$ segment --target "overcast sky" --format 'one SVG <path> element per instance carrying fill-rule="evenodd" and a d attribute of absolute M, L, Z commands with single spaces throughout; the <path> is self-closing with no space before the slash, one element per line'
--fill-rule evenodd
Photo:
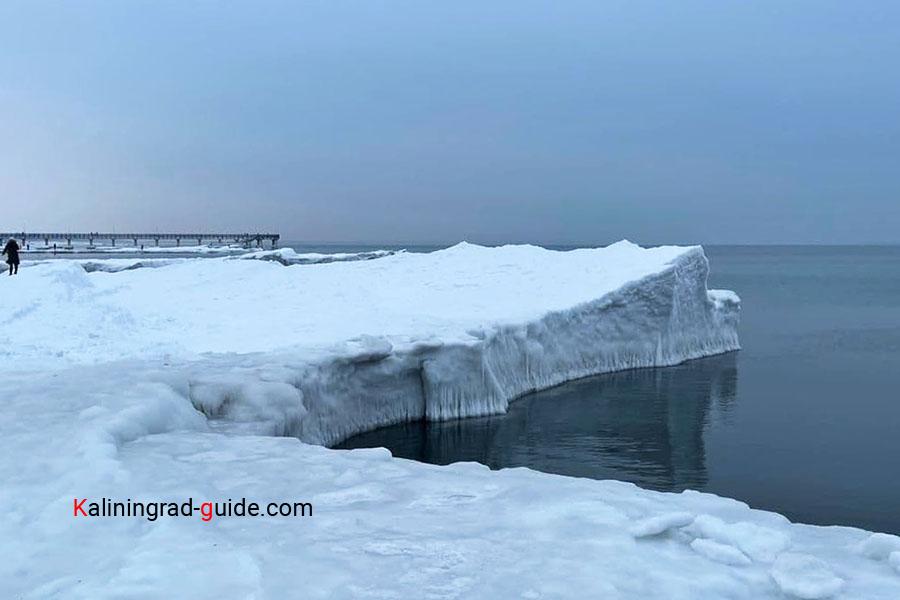
<path fill-rule="evenodd" d="M 645 243 L 841 243 L 900 242 L 900 2 L 792 1 L 465 1 L 188 3 L 179 2 L 1 2 L 0 7 L 0 230 L 276 230 L 287 239 L 316 241 L 605 243 L 623 238 Z"/>

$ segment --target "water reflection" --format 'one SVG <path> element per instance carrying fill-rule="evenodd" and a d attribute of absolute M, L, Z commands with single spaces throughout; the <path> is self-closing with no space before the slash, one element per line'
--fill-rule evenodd
<path fill-rule="evenodd" d="M 703 488 L 707 482 L 704 431 L 712 418 L 727 421 L 737 393 L 737 353 L 733 353 L 690 362 L 671 368 L 635 370 L 589 378 L 525 397 L 513 403 L 507 415 L 439 423 L 418 422 L 388 427 L 354 437 L 338 447 L 347 448 L 386 446 L 396 456 L 442 465 L 459 461 L 476 461 L 494 468 L 523 466 L 554 473 L 603 479 L 614 478 L 633 482 L 647 488 L 676 491 L 688 488 Z"/>

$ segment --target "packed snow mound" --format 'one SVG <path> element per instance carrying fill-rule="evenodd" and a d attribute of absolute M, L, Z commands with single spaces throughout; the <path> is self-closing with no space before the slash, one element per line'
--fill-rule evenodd
<path fill-rule="evenodd" d="M 302 396 L 303 415 L 279 423 L 265 417 L 260 433 L 283 432 L 311 442 L 330 444 L 373 427 L 424 417 L 437 420 L 502 413 L 513 398 L 581 377 L 628 368 L 659 366 L 737 349 L 738 298 L 730 293 L 710 294 L 706 288 L 708 263 L 701 247 L 664 247 L 645 249 L 625 241 L 605 248 L 557 252 L 531 246 L 483 247 L 464 243 L 430 254 L 397 253 L 372 260 L 339 261 L 291 269 L 263 260 L 202 259 L 181 261 L 151 269 L 87 273 L 77 264 L 63 261 L 29 268 L 16 283 L 20 289 L 11 302 L 15 316 L 4 324 L 0 347 L 15 348 L 18 363 L 93 363 L 132 357 L 197 366 L 192 401 L 210 417 L 244 424 L 268 392 L 251 390 L 275 381 L 295 386 Z M 208 384 L 237 378 L 244 382 L 235 388 Z M 272 406 L 282 406 L 283 397 L 275 393 Z"/>

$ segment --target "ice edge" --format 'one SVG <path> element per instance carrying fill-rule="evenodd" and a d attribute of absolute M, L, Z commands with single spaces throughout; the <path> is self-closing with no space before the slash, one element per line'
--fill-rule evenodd
<path fill-rule="evenodd" d="M 701 246 L 689 247 L 662 270 L 588 302 L 563 310 L 550 312 L 533 321 L 517 325 L 499 325 L 470 332 L 471 343 L 421 343 L 395 347 L 385 338 L 356 339 L 356 350 L 312 362 L 273 355 L 268 368 L 242 369 L 239 378 L 208 371 L 190 377 L 189 396 L 195 407 L 221 423 L 238 423 L 254 432 L 294 436 L 312 444 L 333 445 L 349 437 L 382 426 L 421 419 L 444 420 L 504 413 L 514 398 L 583 377 L 633 368 L 671 366 L 688 360 L 740 349 L 737 330 L 741 301 L 732 291 L 707 291 L 708 261 Z"/>

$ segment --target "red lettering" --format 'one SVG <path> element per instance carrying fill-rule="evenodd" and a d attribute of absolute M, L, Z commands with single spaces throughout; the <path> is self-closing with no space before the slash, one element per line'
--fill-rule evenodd
<path fill-rule="evenodd" d="M 84 511 L 83 506 L 88 498 L 80 499 L 80 503 L 76 497 L 73 501 L 73 517 L 77 517 L 80 510 L 81 516 L 88 516 L 86 512 Z"/>
<path fill-rule="evenodd" d="M 205 502 L 201 504 L 201 516 L 202 514 L 201 520 L 207 522 L 211 520 L 213 515 L 212 514 L 212 508 L 213 506 L 212 502 Z"/>

